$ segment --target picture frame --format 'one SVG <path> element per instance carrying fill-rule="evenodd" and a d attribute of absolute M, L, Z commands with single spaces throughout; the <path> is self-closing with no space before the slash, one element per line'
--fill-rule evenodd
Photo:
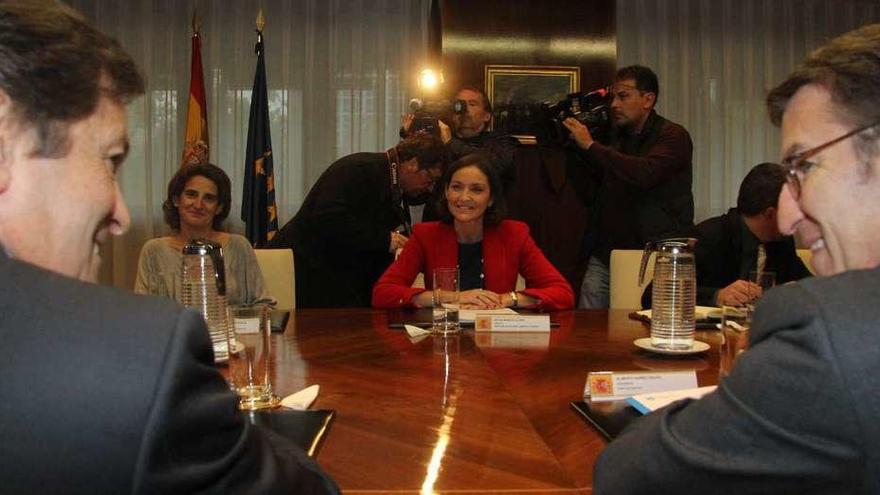
<path fill-rule="evenodd" d="M 510 134 L 526 144 L 534 144 L 542 126 L 547 124 L 543 120 L 542 103 L 555 103 L 564 99 L 567 95 L 578 91 L 580 84 L 580 67 L 571 66 L 485 65 L 484 70 L 484 81 L 486 93 L 492 105 L 493 121 L 493 129 Z"/>

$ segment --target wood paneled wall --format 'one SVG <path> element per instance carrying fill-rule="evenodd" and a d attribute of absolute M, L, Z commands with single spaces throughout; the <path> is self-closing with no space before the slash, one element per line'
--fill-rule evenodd
<path fill-rule="evenodd" d="M 436 0 L 439 4 L 440 22 L 433 24 L 441 30 L 442 49 L 442 68 L 446 78 L 445 88 L 448 93 L 465 84 L 484 87 L 483 74 L 485 64 L 576 66 L 581 67 L 581 90 L 592 89 L 611 83 L 615 70 L 617 50 L 616 41 L 615 1 L 608 0 Z"/>
<path fill-rule="evenodd" d="M 616 27 L 616 3 L 611 0 L 436 0 L 432 10 L 432 50 L 439 52 L 445 78 L 444 91 L 449 97 L 461 85 L 471 85 L 485 88 L 484 65 L 578 66 L 581 70 L 580 90 L 591 90 L 611 83 L 616 69 L 617 48 Z M 514 160 L 518 179 L 507 193 L 509 217 L 529 223 L 533 237 L 549 259 L 578 292 L 585 265 L 581 243 L 591 212 L 578 192 L 586 187 L 560 147 L 521 146 Z"/>

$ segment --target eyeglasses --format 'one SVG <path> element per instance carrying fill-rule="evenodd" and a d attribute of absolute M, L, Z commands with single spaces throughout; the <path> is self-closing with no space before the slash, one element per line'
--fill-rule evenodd
<path fill-rule="evenodd" d="M 800 195 L 801 183 L 806 174 L 815 164 L 808 161 L 808 160 L 822 151 L 857 134 L 880 124 L 880 120 L 871 124 L 856 129 L 825 143 L 810 149 L 792 155 L 783 159 L 781 165 L 786 173 L 786 180 L 796 201 Z"/>

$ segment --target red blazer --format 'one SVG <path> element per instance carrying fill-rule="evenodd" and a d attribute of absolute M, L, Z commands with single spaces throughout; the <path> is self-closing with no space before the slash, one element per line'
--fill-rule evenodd
<path fill-rule="evenodd" d="M 554 310 L 569 309 L 573 307 L 574 295 L 570 285 L 546 258 L 530 236 L 528 226 L 520 221 L 504 220 L 499 225 L 485 228 L 482 242 L 484 282 L 485 289 L 501 294 L 515 290 L 518 273 L 526 280 L 526 289 L 520 292 L 541 300 L 537 309 Z M 420 272 L 425 274 L 425 285 L 429 290 L 433 284 L 430 275 L 434 268 L 458 266 L 458 241 L 453 226 L 437 222 L 424 222 L 415 225 L 412 235 L 397 260 L 392 263 L 373 287 L 372 306 L 376 308 L 412 307 L 411 298 L 427 289 L 410 287 Z"/>

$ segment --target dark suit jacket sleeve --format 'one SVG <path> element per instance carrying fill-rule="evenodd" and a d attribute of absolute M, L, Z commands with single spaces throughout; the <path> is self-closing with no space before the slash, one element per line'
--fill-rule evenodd
<path fill-rule="evenodd" d="M 425 271 L 425 263 L 427 255 L 427 245 L 423 233 L 424 224 L 416 224 L 412 235 L 405 245 L 399 257 L 386 270 L 373 287 L 372 298 L 372 304 L 374 308 L 385 309 L 405 307 L 413 307 L 411 298 L 426 289 L 411 287 L 418 274 Z M 427 275 L 424 283 L 428 284 Z"/>
<path fill-rule="evenodd" d="M 273 438 L 271 445 L 260 430 L 246 422 L 237 408 L 237 400 L 212 363 L 211 345 L 203 321 L 197 313 L 187 311 L 182 313 L 167 345 L 166 359 L 156 389 L 141 443 L 133 481 L 132 493 L 293 493 L 318 494 L 339 492 L 334 483 L 300 450 L 282 439 Z"/>
<path fill-rule="evenodd" d="M 689 134 L 681 127 L 668 122 L 663 128 L 659 137 L 647 153 L 642 156 L 626 155 L 608 146 L 595 142 L 584 153 L 587 158 L 594 163 L 599 163 L 606 172 L 618 176 L 621 180 L 641 189 L 650 189 L 672 178 L 681 171 L 691 166 L 693 146 Z"/>
<path fill-rule="evenodd" d="M 375 177 L 370 175 L 368 167 L 339 167 L 334 176 L 328 178 L 322 185 L 315 200 L 313 224 L 321 226 L 311 232 L 321 237 L 325 245 L 336 246 L 338 251 L 344 249 L 355 255 L 361 252 L 387 252 L 390 246 L 390 230 L 377 228 L 375 223 L 360 221 L 355 213 L 378 202 L 377 197 L 386 193 L 380 187 L 391 187 L 385 184 L 374 186 L 377 182 Z M 352 164 L 358 163 L 354 158 L 350 158 Z M 389 201 L 388 208 L 393 208 Z"/>
<path fill-rule="evenodd" d="M 604 450 L 594 468 L 596 494 L 644 494 L 689 493 L 696 489 L 701 493 L 823 493 L 856 493 L 863 480 L 864 459 L 860 457 L 861 438 L 857 428 L 855 406 L 829 338 L 828 323 L 816 297 L 797 285 L 770 290 L 760 304 L 753 325 L 752 348 L 740 357 L 732 374 L 721 382 L 717 391 L 697 401 L 680 401 L 638 420 Z"/>

